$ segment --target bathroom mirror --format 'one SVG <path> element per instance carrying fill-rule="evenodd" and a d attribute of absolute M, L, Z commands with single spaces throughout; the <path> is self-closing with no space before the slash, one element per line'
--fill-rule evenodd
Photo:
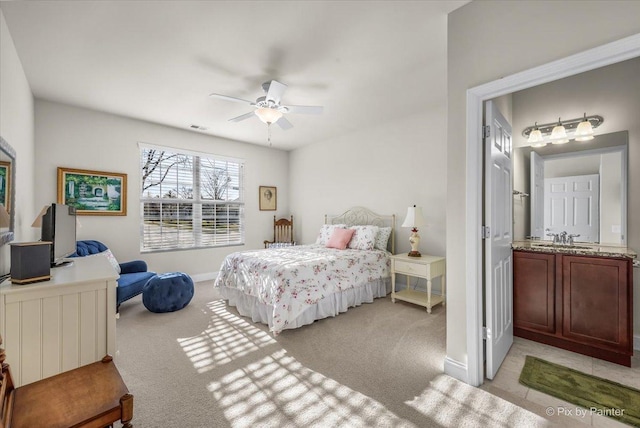
<path fill-rule="evenodd" d="M 0 235 L 0 246 L 13 240 L 14 236 L 15 210 L 15 182 L 16 154 L 14 149 L 5 139 L 0 136 L 0 206 Z"/>
<path fill-rule="evenodd" d="M 515 150 L 514 161 L 514 236 L 518 239 L 526 238 L 551 240 L 547 234 L 564 232 L 580 236 L 575 238 L 575 242 L 595 243 L 617 245 L 626 245 L 628 130 L 596 136 L 593 140 L 586 142 L 573 141 L 562 145 L 549 144 L 540 148 L 522 147 Z"/>

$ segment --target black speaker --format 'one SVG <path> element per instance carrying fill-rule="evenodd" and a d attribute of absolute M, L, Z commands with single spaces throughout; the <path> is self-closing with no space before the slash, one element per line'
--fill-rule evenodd
<path fill-rule="evenodd" d="M 45 241 L 39 241 L 37 242 L 31 242 L 11 243 L 11 282 L 18 285 L 50 280 L 51 279 L 50 270 L 50 250 L 51 242 Z"/>

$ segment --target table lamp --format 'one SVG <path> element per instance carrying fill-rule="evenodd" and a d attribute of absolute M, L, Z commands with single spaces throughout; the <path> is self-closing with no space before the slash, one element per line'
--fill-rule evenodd
<path fill-rule="evenodd" d="M 409 240 L 411 246 L 411 250 L 408 254 L 409 257 L 422 257 L 418 249 L 420 238 L 418 234 L 418 227 L 425 225 L 422 213 L 422 208 L 414 206 L 408 208 L 406 217 L 401 227 L 406 227 L 411 228 L 411 234 Z"/>

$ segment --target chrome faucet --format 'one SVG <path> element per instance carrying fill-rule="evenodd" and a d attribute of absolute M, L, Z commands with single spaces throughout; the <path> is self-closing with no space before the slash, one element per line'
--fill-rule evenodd
<path fill-rule="evenodd" d="M 580 236 L 580 234 L 569 234 L 567 238 L 567 244 L 569 245 L 573 245 L 574 243 L 574 238 Z"/>
<path fill-rule="evenodd" d="M 566 231 L 562 231 L 559 235 L 559 243 L 564 244 L 562 245 L 567 244 L 567 233 Z"/>
<path fill-rule="evenodd" d="M 548 236 L 552 237 L 552 240 L 553 244 L 557 244 L 560 242 L 560 238 L 559 234 L 555 233 L 547 233 L 546 236 Z"/>

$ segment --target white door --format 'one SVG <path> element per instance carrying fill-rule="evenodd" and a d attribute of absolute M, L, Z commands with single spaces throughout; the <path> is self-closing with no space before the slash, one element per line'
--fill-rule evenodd
<path fill-rule="evenodd" d="M 545 230 L 549 229 L 549 233 L 560 233 L 564 231 L 568 234 L 580 235 L 574 240 L 588 242 L 599 242 L 599 174 L 566 177 L 550 178 L 544 180 L 544 216 Z"/>
<path fill-rule="evenodd" d="M 530 215 L 531 219 L 531 229 L 530 233 L 531 237 L 542 239 L 545 239 L 544 224 L 544 161 L 542 157 L 535 152 L 531 152 L 530 165 L 530 173 L 531 189 L 530 193 L 531 199 L 531 211 Z"/>
<path fill-rule="evenodd" d="M 502 115 L 494 103 L 488 101 L 486 105 L 485 126 L 489 127 L 489 137 L 485 139 L 485 223 L 489 228 L 489 233 L 485 237 L 485 312 L 486 334 L 486 378 L 493 379 L 513 342 L 513 298 L 512 245 L 512 149 L 511 126 Z"/>

